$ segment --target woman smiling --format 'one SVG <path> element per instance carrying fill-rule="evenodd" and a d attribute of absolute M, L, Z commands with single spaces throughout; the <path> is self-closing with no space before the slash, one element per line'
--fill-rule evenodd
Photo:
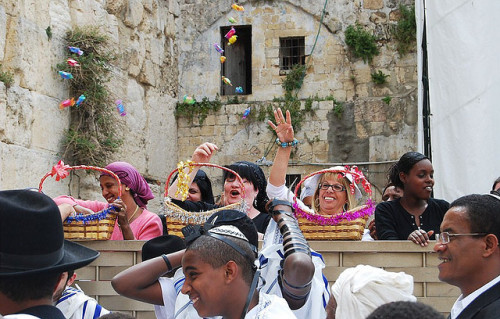
<path fill-rule="evenodd" d="M 63 220 L 71 214 L 78 213 L 87 214 L 100 211 L 110 206 L 114 206 L 116 209 L 117 219 L 111 236 L 111 240 L 147 240 L 162 235 L 162 224 L 158 215 L 147 210 L 147 202 L 154 198 L 151 189 L 144 178 L 131 164 L 124 162 L 114 162 L 104 167 L 108 170 L 116 174 L 122 183 L 121 198 L 119 196 L 119 190 L 118 181 L 104 172 L 100 177 L 100 184 L 102 196 L 107 202 L 81 200 L 68 196 L 60 196 L 53 199 L 59 207 Z"/>
<path fill-rule="evenodd" d="M 323 174 L 310 177 L 311 181 L 309 182 L 315 189 L 312 199 L 311 207 L 316 214 L 329 215 L 336 215 L 349 210 L 357 206 L 357 198 L 361 198 L 361 192 L 353 182 L 354 194 L 350 191 L 352 180 L 348 179 L 350 175 L 339 173 L 346 170 L 342 167 L 333 167 L 332 169 L 340 172 L 328 172 Z M 289 111 L 286 112 L 286 119 L 280 108 L 274 112 L 276 122 L 276 126 L 272 121 L 268 122 L 272 129 L 276 131 L 277 137 L 277 142 L 279 145 L 275 159 L 269 175 L 269 182 L 267 190 L 269 198 L 281 198 L 293 202 L 293 194 L 285 185 L 285 178 L 292 147 L 295 142 L 293 128 L 291 124 L 291 117 Z M 301 200 L 297 200 L 299 207 L 305 207 Z"/>
<path fill-rule="evenodd" d="M 431 161 L 423 154 L 416 152 L 408 152 L 403 155 L 398 162 L 393 165 L 389 172 L 389 178 L 391 183 L 395 186 L 403 190 L 403 196 L 396 200 L 379 203 L 376 208 L 375 215 L 375 220 L 377 235 L 379 239 L 386 240 L 409 240 L 422 246 L 427 246 L 430 239 L 434 239 L 434 233 L 439 230 L 440 225 L 449 206 L 449 203 L 443 200 L 435 199 L 431 198 L 434 184 L 433 176 L 434 172 Z"/>

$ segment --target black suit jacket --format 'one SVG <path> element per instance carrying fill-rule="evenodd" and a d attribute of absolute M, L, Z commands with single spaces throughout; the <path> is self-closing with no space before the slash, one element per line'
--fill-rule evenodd
<path fill-rule="evenodd" d="M 18 312 L 18 314 L 27 314 L 43 319 L 65 319 L 64 315 L 63 314 L 57 307 L 48 305 L 39 305 L 41 306 L 37 306 L 25 309 L 22 311 Z"/>
<path fill-rule="evenodd" d="M 456 319 L 481 319 L 500 318 L 500 283 L 498 283 L 487 290 L 480 295 L 469 304 L 460 314 Z"/>

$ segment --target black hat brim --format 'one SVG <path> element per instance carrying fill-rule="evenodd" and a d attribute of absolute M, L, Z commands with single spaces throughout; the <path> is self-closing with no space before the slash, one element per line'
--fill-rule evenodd
<path fill-rule="evenodd" d="M 99 257 L 100 253 L 94 250 L 77 243 L 68 240 L 64 240 L 64 254 L 62 259 L 56 264 L 42 268 L 26 270 L 24 269 L 0 268 L 0 277 L 15 276 L 23 276 L 40 274 L 45 273 L 66 272 L 64 271 L 76 270 L 89 264 Z"/>

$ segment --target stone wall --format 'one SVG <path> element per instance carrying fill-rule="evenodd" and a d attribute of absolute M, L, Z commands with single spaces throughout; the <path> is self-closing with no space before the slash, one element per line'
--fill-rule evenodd
<path fill-rule="evenodd" d="M 3 71 L 10 71 L 14 76 L 14 84 L 8 89 L 0 81 L 0 189 L 28 187 L 37 187 L 40 179 L 61 157 L 63 152 L 61 141 L 65 130 L 69 128 L 69 108 L 60 110 L 58 106 L 61 101 L 68 98 L 68 86 L 56 72 L 56 64 L 63 61 L 65 47 L 64 38 L 67 31 L 77 26 L 97 25 L 103 34 L 108 35 L 110 48 L 118 57 L 112 69 L 112 77 L 108 85 L 111 97 L 110 107 L 114 108 L 113 99 L 122 99 L 128 115 L 122 118 L 115 112 L 115 120 L 121 127 L 120 136 L 125 142 L 111 159 L 130 162 L 152 182 L 162 181 L 171 167 L 175 165 L 177 152 L 176 133 L 176 124 L 173 112 L 176 101 L 178 84 L 176 22 L 180 14 L 178 1 L 134 0 L 99 1 L 94 0 L 74 1 L 28 1 L 6 0 L 0 3 L 0 61 Z M 86 198 L 100 198 L 99 183 L 83 174 L 80 179 L 73 179 L 73 187 L 68 188 L 68 182 L 47 182 L 46 189 L 49 195 L 65 194 L 69 193 Z M 155 187 L 155 195 L 161 195 L 160 187 Z M 46 30 L 50 25 L 52 37 L 48 37 Z M 74 166 L 80 163 L 67 163 Z"/>
<path fill-rule="evenodd" d="M 333 101 L 318 101 L 313 103 L 315 114 L 304 118 L 297 136 L 301 143 L 292 157 L 289 173 L 304 174 L 336 164 L 357 163 L 380 191 L 385 182 L 385 173 L 392 162 L 398 159 L 404 152 L 417 149 L 417 86 L 416 49 L 402 57 L 397 52 L 389 29 L 397 23 L 399 3 L 411 5 L 414 1 L 373 0 L 356 1 L 328 1 L 322 26 L 303 85 L 298 94 L 303 106 L 305 99 L 312 97 L 324 98 L 330 96 L 343 103 L 343 112 L 339 118 L 333 111 Z M 243 159 L 251 161 L 274 159 L 275 147 L 271 148 L 273 137 L 266 123 L 240 119 L 247 106 L 266 103 L 285 94 L 281 85 L 285 76 L 279 73 L 279 37 L 305 36 L 306 54 L 312 50 L 320 22 L 323 4 L 316 1 L 284 0 L 280 1 L 239 1 L 246 11 L 238 13 L 230 8 L 230 1 L 200 1 L 195 4 L 187 1 L 181 8 L 184 16 L 181 35 L 183 44 L 179 51 L 180 76 L 179 96 L 186 94 L 214 99 L 221 89 L 219 54 L 211 45 L 220 41 L 220 27 L 229 26 L 228 17 L 236 17 L 238 25 L 252 25 L 252 94 L 238 96 L 240 104 L 230 104 L 234 96 L 222 96 L 222 101 L 227 103 L 215 114 L 210 114 L 201 126 L 196 118 L 193 122 L 185 118 L 178 119 L 179 149 L 179 161 L 188 158 L 196 146 L 205 141 L 215 142 L 221 149 L 212 161 L 222 165 Z M 345 44 L 344 29 L 357 22 L 377 36 L 380 53 L 368 64 L 353 56 Z M 371 74 L 379 70 L 389 75 L 387 84 L 377 85 L 372 81 Z M 203 17 L 187 13 L 203 9 Z M 386 95 L 392 98 L 388 104 L 382 100 Z"/>
<path fill-rule="evenodd" d="M 222 148 L 213 161 L 224 165 L 241 159 L 266 162 L 273 159 L 275 150 L 272 146 L 273 135 L 264 122 L 241 120 L 241 114 L 252 103 L 265 104 L 284 94 L 281 84 L 284 77 L 279 71 L 279 37 L 305 36 L 306 53 L 313 49 L 324 3 L 309 0 L 253 1 L 238 1 L 246 10 L 239 13 L 231 10 L 232 1 L 187 0 L 47 1 L 23 1 L 5 0 L 0 5 L 0 61 L 3 70 L 14 73 L 14 85 L 8 88 L 0 84 L 0 189 L 37 186 L 39 179 L 62 155 L 61 139 L 69 124 L 69 109 L 59 110 L 58 103 L 69 96 L 68 87 L 56 74 L 55 65 L 63 59 L 65 47 L 63 39 L 66 31 L 76 26 L 97 25 L 110 39 L 111 46 L 119 58 L 112 71 L 113 75 L 109 85 L 113 98 L 121 98 L 128 113 L 125 117 L 116 116 L 116 121 L 121 124 L 124 143 L 112 160 L 125 160 L 137 167 L 152 183 L 157 197 L 161 197 L 164 180 L 177 161 L 188 158 L 196 146 L 204 141 L 215 142 Z M 384 174 L 390 162 L 417 145 L 417 79 L 415 50 L 400 58 L 389 30 L 397 21 L 399 0 L 343 0 L 329 1 L 303 86 L 297 95 L 301 99 L 320 97 L 312 104 L 316 114 L 307 116 L 302 120 L 303 128 L 296 134 L 301 143 L 293 155 L 289 173 L 303 174 L 339 163 L 358 163 L 377 188 L 382 187 Z M 211 114 L 202 125 L 183 118 L 176 120 L 173 115 L 175 104 L 185 94 L 214 99 L 221 89 L 219 55 L 213 48 L 213 43 L 220 41 L 220 27 L 229 25 L 227 18 L 234 16 L 240 25 L 252 25 L 252 94 L 239 96 L 238 104 L 228 104 L 228 97 L 221 97 L 225 104 L 217 114 Z M 357 21 L 378 37 L 381 54 L 369 65 L 353 57 L 344 42 L 344 30 Z M 96 181 L 83 175 L 68 188 L 68 181 L 47 184 L 46 189 L 49 194 L 69 193 L 86 198 L 100 198 Z M 390 75 L 388 83 L 380 86 L 373 84 L 370 74 L 379 70 Z M 341 118 L 335 117 L 333 101 L 318 101 L 331 95 L 345 106 Z M 49 25 L 52 30 L 52 39 L 47 38 L 46 30 Z M 393 97 L 388 105 L 381 100 L 384 96 Z M 160 201 L 154 200 L 153 209 L 158 210 Z M 404 0 L 404 4 L 412 4 L 413 0 Z"/>

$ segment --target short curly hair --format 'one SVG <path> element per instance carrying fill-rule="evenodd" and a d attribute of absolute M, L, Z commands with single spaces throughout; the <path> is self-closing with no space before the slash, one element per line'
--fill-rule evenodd
<path fill-rule="evenodd" d="M 366 319 L 398 319 L 402 318 L 409 319 L 442 319 L 445 317 L 436 310 L 430 306 L 419 302 L 401 301 L 397 301 L 384 304 L 380 306 L 371 313 Z"/>

